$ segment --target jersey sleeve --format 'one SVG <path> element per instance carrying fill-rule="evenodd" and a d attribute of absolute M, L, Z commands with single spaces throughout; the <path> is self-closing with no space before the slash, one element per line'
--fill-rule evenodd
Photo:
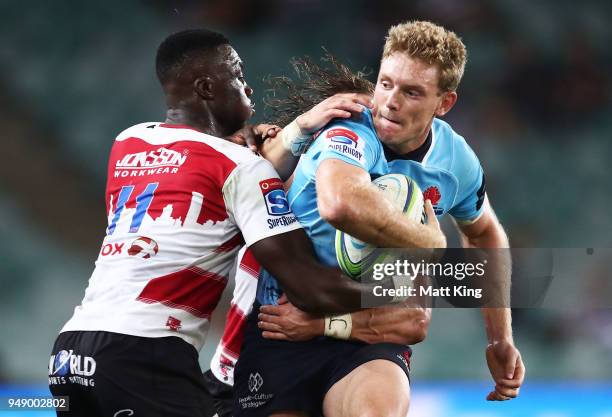
<path fill-rule="evenodd" d="M 471 148 L 464 142 L 456 150 L 454 162 L 453 172 L 457 179 L 459 185 L 455 203 L 449 212 L 458 222 L 470 222 L 476 220 L 482 213 L 486 190 L 484 172 L 477 157 Z"/>
<path fill-rule="evenodd" d="M 270 163 L 262 158 L 239 165 L 229 177 L 223 187 L 224 200 L 230 217 L 240 230 L 248 247 L 262 239 L 301 228 L 300 224 L 291 210 L 283 187 L 283 183 Z"/>
<path fill-rule="evenodd" d="M 317 159 L 319 163 L 327 159 L 338 159 L 350 164 L 357 166 L 369 171 L 374 167 L 381 156 L 380 145 L 379 141 L 370 129 L 362 124 L 349 120 L 337 120 L 328 125 L 318 136 L 315 142 L 320 152 Z"/>

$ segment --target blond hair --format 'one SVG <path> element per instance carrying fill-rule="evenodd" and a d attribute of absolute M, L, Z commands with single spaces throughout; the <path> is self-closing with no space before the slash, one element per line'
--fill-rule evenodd
<path fill-rule="evenodd" d="M 421 59 L 431 65 L 436 64 L 440 72 L 438 85 L 441 91 L 455 91 L 463 75 L 466 62 L 466 47 L 455 33 L 428 21 L 412 21 L 392 26 L 389 30 L 384 47 L 383 60 L 396 52 L 406 53 L 410 57 Z"/>

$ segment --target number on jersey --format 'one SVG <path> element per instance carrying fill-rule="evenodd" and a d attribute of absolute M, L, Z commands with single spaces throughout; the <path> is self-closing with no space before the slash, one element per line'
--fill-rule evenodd
<path fill-rule="evenodd" d="M 132 218 L 129 230 L 129 233 L 137 233 L 150 206 L 154 197 L 154 193 L 160 183 L 156 182 L 147 184 L 143 192 L 136 196 L 135 200 L 136 204 L 136 210 Z M 107 235 L 112 235 L 116 228 L 117 223 L 126 205 L 129 201 L 135 187 L 134 185 L 128 185 L 121 188 L 117 200 L 117 204 L 113 214 L 113 217 L 111 222 L 107 229 Z"/>

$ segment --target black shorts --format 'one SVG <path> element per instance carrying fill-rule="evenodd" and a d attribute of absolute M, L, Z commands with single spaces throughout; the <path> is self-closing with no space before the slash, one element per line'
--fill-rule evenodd
<path fill-rule="evenodd" d="M 409 376 L 411 348 L 405 345 L 388 343 L 372 344 L 345 341 L 324 337 L 305 342 L 292 342 L 269 340 L 263 338 L 257 324 L 259 305 L 255 305 L 247 321 L 244 340 L 238 362 L 235 369 L 234 393 L 234 417 L 244 417 L 267 416 L 274 412 L 291 410 L 305 412 L 311 416 L 322 416 L 322 405 L 325 394 L 339 380 L 364 363 L 378 359 L 385 359 L 396 363 Z"/>
<path fill-rule="evenodd" d="M 215 413 L 219 417 L 231 417 L 233 410 L 233 387 L 222 382 L 213 374 L 211 370 L 207 370 L 204 374 L 205 388 L 209 398 L 210 406 L 210 410 L 207 415 L 210 417 L 214 417 Z"/>
<path fill-rule="evenodd" d="M 138 416 L 156 417 L 183 416 L 211 417 L 207 412 L 207 401 L 203 378 L 198 361 L 198 353 L 192 345 L 177 337 L 147 338 L 100 331 L 74 331 L 61 333 L 55 341 L 49 367 L 49 387 L 53 396 L 69 396 L 69 412 L 57 412 L 61 416 L 105 417 Z"/>

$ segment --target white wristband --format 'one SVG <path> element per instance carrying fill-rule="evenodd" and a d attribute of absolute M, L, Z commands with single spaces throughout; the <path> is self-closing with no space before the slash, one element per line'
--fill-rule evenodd
<path fill-rule="evenodd" d="M 350 312 L 349 314 L 338 315 L 334 316 L 325 316 L 325 325 L 324 336 L 331 337 L 344 340 L 348 340 L 350 337 L 352 329 L 352 320 Z"/>
<path fill-rule="evenodd" d="M 305 151 L 312 140 L 312 135 L 306 134 L 303 133 L 295 120 L 290 123 L 290 124 L 283 128 L 280 134 L 284 148 L 290 151 L 293 155 L 298 156 L 305 152 Z"/>

